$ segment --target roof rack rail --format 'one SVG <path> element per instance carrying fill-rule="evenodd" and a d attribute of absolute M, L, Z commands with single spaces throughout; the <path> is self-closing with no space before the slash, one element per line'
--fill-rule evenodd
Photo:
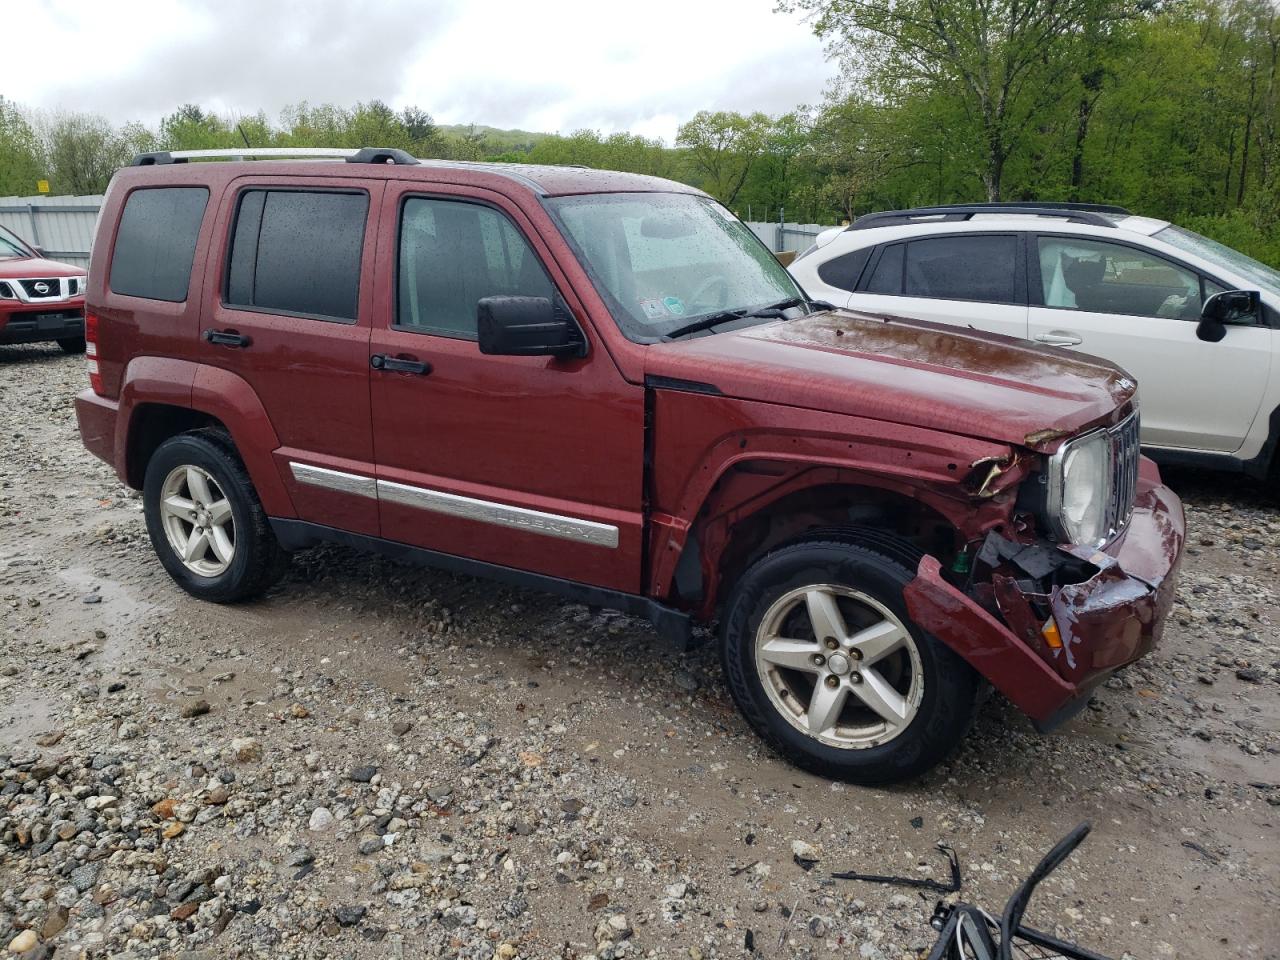
<path fill-rule="evenodd" d="M 963 203 L 948 205 L 966 209 L 971 208 L 980 210 L 985 209 L 1025 208 L 1106 213 L 1125 215 L 1132 215 L 1131 211 L 1124 207 L 1118 205 L 1082 202 L 1032 201 L 987 201 L 983 202 Z"/>
<path fill-rule="evenodd" d="M 1036 202 L 1014 202 L 962 203 L 877 212 L 865 215 L 854 221 L 847 229 L 853 230 L 921 222 L 957 222 L 968 221 L 980 214 L 1007 214 L 1062 218 L 1073 222 L 1104 227 L 1116 227 L 1115 221 L 1107 215 L 1131 216 L 1131 212 L 1122 207 L 1100 204 Z"/>
<path fill-rule="evenodd" d="M 165 165 L 185 163 L 196 160 L 320 159 L 344 160 L 351 163 L 390 163 L 400 165 L 416 165 L 420 161 L 403 150 L 392 148 L 372 148 L 352 149 L 301 147 L 271 147 L 261 148 L 162 151 L 138 154 L 132 162 L 131 166 Z"/>

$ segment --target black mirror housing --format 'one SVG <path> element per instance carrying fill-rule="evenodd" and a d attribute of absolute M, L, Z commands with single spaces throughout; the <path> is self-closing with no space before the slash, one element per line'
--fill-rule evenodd
<path fill-rule="evenodd" d="M 1206 300 L 1202 312 L 1202 319 L 1214 319 L 1221 323 L 1230 325 L 1256 321 L 1260 313 L 1261 297 L 1259 291 L 1237 290 L 1229 290 L 1211 296 Z"/>
<path fill-rule="evenodd" d="M 567 308 L 557 300 L 539 297 L 511 296 L 493 296 L 480 299 L 477 308 L 479 352 L 488 355 L 526 356 L 585 356 L 586 341 Z"/>
<path fill-rule="evenodd" d="M 1207 342 L 1219 342 L 1225 337 L 1228 326 L 1253 324 L 1258 322 L 1261 316 L 1261 299 L 1259 291 L 1229 290 L 1210 296 L 1204 303 L 1197 331 L 1198 338 Z"/>

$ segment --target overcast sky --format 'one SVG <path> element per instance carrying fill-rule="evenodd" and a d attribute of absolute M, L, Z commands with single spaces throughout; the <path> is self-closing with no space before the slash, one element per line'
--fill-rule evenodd
<path fill-rule="evenodd" d="M 192 102 L 220 113 L 265 111 L 274 122 L 282 106 L 302 100 L 343 105 L 378 98 L 396 107 L 419 105 L 443 123 L 470 123 L 564 133 L 578 129 L 627 130 L 672 141 L 678 125 L 701 108 L 781 113 L 801 103 L 817 103 L 833 70 L 808 26 L 793 16 L 773 12 L 774 0 L 476 0 L 464 3 L 420 0 L 37 0 L 26 0 L 6 45 L 0 95 L 29 107 L 98 112 L 117 122 L 140 120 L 150 125 L 182 103 Z"/>

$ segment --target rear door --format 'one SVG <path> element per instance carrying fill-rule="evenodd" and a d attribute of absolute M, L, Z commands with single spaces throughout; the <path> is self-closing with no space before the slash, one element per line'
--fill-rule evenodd
<path fill-rule="evenodd" d="M 448 554 L 629 592 L 639 592 L 643 533 L 644 388 L 626 382 L 586 321 L 585 312 L 534 228 L 516 204 L 499 194 L 451 185 L 389 184 L 383 210 L 374 330 L 365 364 L 376 364 L 371 380 L 373 430 L 383 537 Z M 478 351 L 477 300 L 494 295 L 558 297 L 580 323 L 590 347 L 587 356 L 575 358 L 486 356 Z"/>
<path fill-rule="evenodd" d="M 1196 333 L 1203 299 L 1224 287 L 1188 266 L 1134 245 L 1059 234 L 1035 235 L 1031 258 L 1033 302 L 1029 313 L 1032 339 L 1090 353 L 1118 364 L 1138 381 L 1144 443 L 1156 446 L 1231 453 L 1241 446 L 1256 416 L 1268 382 L 1271 359 L 1271 330 L 1262 326 L 1233 326 L 1219 343 L 1201 342 Z"/>
<path fill-rule="evenodd" d="M 262 177 L 237 178 L 228 188 L 214 236 L 225 238 L 225 249 L 206 285 L 208 306 L 203 315 L 199 360 L 232 371 L 249 383 L 264 407 L 280 443 L 275 461 L 301 519 L 366 534 L 378 533 L 377 505 L 373 487 L 373 444 L 370 429 L 368 346 L 371 322 L 376 213 L 384 190 L 381 180 Z"/>
<path fill-rule="evenodd" d="M 1027 334 L 1025 262 L 1022 237 L 1016 232 L 954 233 L 886 244 L 879 248 L 861 275 L 857 289 L 848 300 L 849 308 L 909 317 L 1025 338 Z"/>

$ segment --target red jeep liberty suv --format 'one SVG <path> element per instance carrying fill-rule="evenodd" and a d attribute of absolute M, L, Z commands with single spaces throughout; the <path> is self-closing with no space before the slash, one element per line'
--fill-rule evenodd
<path fill-rule="evenodd" d="M 75 401 L 83 442 L 143 495 L 149 535 L 167 572 L 191 595 L 221 603 L 259 595 L 278 577 L 291 551 L 331 540 L 645 615 L 663 636 L 685 645 L 694 623 L 719 622 L 726 682 L 751 727 L 798 765 L 863 784 L 904 779 L 934 766 L 964 735 L 986 681 L 1046 730 L 1072 715 L 1106 676 L 1152 649 L 1172 601 L 1185 532 L 1181 504 L 1139 452 L 1136 384 L 1106 362 L 950 327 L 840 311 L 811 301 L 742 223 L 705 193 L 668 180 L 578 168 L 420 161 L 393 149 L 275 150 L 144 154 L 111 181 L 89 270 L 87 330 L 91 387 Z"/>

